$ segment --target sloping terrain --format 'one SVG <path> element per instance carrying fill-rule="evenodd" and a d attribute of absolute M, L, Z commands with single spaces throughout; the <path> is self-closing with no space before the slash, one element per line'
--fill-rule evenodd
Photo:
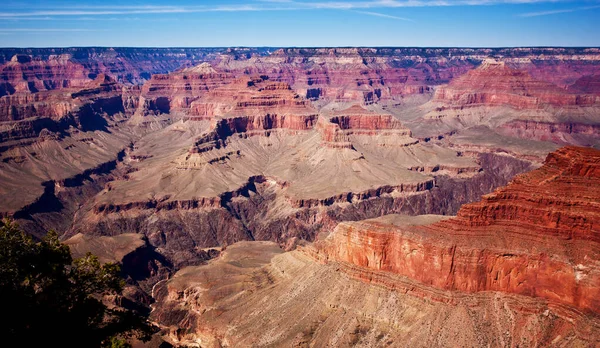
<path fill-rule="evenodd" d="M 453 332 L 452 319 L 438 322 L 427 331 L 400 318 L 428 307 L 424 325 L 443 312 L 477 324 L 498 314 L 496 326 L 464 331 L 465 342 L 481 334 L 485 343 L 529 342 L 552 343 L 590 342 L 595 324 L 578 324 L 588 316 L 570 316 L 551 306 L 552 315 L 537 311 L 551 302 L 582 312 L 594 307 L 597 290 L 585 282 L 596 280 L 589 258 L 597 254 L 593 232 L 587 237 L 581 217 L 593 218 L 595 206 L 590 202 L 579 212 L 572 206 L 592 197 L 583 195 L 573 202 L 561 200 L 573 194 L 563 180 L 515 184 L 482 205 L 466 205 L 455 219 L 430 224 L 430 220 L 457 214 L 462 207 L 507 184 L 518 174 L 540 167 L 547 155 L 564 145 L 600 146 L 599 48 L 444 49 L 422 48 L 217 48 L 213 49 L 59 48 L 55 49 L 0 49 L 0 216 L 13 218 L 28 232 L 39 238 L 52 228 L 79 254 L 89 251 L 126 266 L 131 300 L 147 305 L 164 294 L 165 280 L 186 266 L 202 265 L 224 248 L 224 256 L 197 272 L 230 272 L 233 279 L 220 279 L 227 291 L 213 296 L 232 295 L 232 307 L 247 300 L 240 291 L 252 278 L 258 302 L 265 283 L 273 284 L 273 297 L 293 308 L 306 296 L 315 296 L 326 288 L 336 289 L 325 302 L 318 302 L 297 327 L 273 337 L 276 342 L 306 344 L 318 336 L 330 343 L 375 345 L 421 337 L 423 345 L 442 344 Z M 244 344 L 269 343 L 253 333 L 251 321 L 238 323 L 239 333 L 215 331 L 200 334 L 187 312 L 191 307 L 170 302 L 185 312 L 155 308 L 158 322 L 190 328 L 191 337 L 176 331 L 171 338 L 194 340 L 199 337 Z M 358 294 L 373 292 L 377 297 L 396 296 L 404 278 L 426 300 L 403 295 L 398 303 L 412 302 L 406 312 L 387 313 L 392 319 L 372 325 L 357 317 L 376 318 L 381 307 L 365 302 L 365 312 L 348 311 Z M 403 255 L 364 254 L 365 245 L 344 243 L 348 238 L 360 243 L 364 230 L 383 239 L 378 246 L 394 249 L 394 238 L 409 236 L 418 257 L 419 242 L 440 252 L 410 263 Z M 534 272 L 545 264 L 562 275 L 542 279 L 550 290 L 533 296 Z M 427 225 L 407 232 L 387 220 L 370 221 L 391 214 L 422 216 L 408 222 Z M 240 269 L 222 265 L 223 261 L 264 253 L 266 257 Z M 424 267 L 438 257 L 442 268 L 430 268 L 430 280 L 400 271 Z M 581 150 L 567 149 L 555 153 L 556 167 L 564 167 L 564 158 L 588 158 Z M 318 330 L 322 316 L 345 318 L 329 323 L 333 329 Z M 519 244 L 539 243 L 538 252 L 519 250 Z M 453 244 L 462 264 L 447 262 Z M 378 287 L 355 282 L 351 277 L 372 278 Z M 565 190 L 545 200 L 540 196 L 556 188 Z M 523 232 L 513 240 L 504 236 L 507 229 Z M 176 287 L 183 291 L 204 279 L 197 279 Z M 288 298 L 285 287 L 305 289 Z M 468 299 L 466 307 L 455 307 L 455 298 Z M 229 307 L 222 307 L 234 318 L 240 314 Z M 478 274 L 468 273 L 482 259 Z M 199 301 L 221 305 L 220 298 Z M 258 309 L 248 320 L 268 313 Z M 562 180 L 566 174 L 558 171 L 552 173 Z M 543 221 L 543 232 L 532 225 Z M 314 287 L 302 287 L 302 282 L 314 282 Z M 268 311 L 282 310 L 275 302 Z M 493 250 L 480 247 L 488 244 L 498 246 Z M 554 168 L 549 161 L 542 173 Z M 301 246 L 305 249 L 277 255 Z M 499 315 L 496 306 L 509 309 Z M 524 325 L 535 332 L 520 332 Z M 324 267 L 313 260 L 330 262 Z M 356 289 L 345 294 L 344 287 Z"/>
<path fill-rule="evenodd" d="M 284 253 L 273 243 L 240 243 L 227 248 L 221 257 L 204 266 L 185 268 L 161 286 L 152 319 L 164 326 L 164 337 L 173 342 L 206 346 L 237 346 L 276 345 L 309 346 L 316 344 L 331 346 L 517 346 L 597 346 L 600 342 L 600 263 L 598 185 L 600 178 L 600 150 L 570 147 L 551 153 L 541 168 L 520 176 L 508 185 L 483 198 L 481 202 L 465 205 L 455 218 L 430 215 L 417 216 L 391 215 L 371 220 L 341 223 L 326 238 L 292 252 Z"/>

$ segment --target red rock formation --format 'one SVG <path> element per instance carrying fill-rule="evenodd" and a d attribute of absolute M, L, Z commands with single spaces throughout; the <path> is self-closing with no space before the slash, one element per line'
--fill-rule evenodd
<path fill-rule="evenodd" d="M 193 102 L 208 92 L 222 86 L 233 82 L 234 78 L 233 74 L 223 73 L 218 73 L 207 64 L 204 63 L 198 66 L 168 74 L 155 74 L 142 88 L 142 107 L 141 114 L 158 113 L 180 112 L 194 116 L 212 116 L 210 109 L 204 109 L 199 105 L 193 105 Z"/>
<path fill-rule="evenodd" d="M 457 217 L 428 225 L 417 226 L 410 221 L 395 225 L 376 221 L 370 221 L 340 224 L 328 239 L 318 246 L 325 259 L 355 265 L 354 275 L 367 280 L 371 279 L 386 282 L 385 277 L 370 275 L 370 270 L 376 272 L 384 271 L 403 276 L 435 288 L 465 292 L 498 291 L 542 298 L 554 304 L 572 306 L 586 312 L 600 314 L 600 162 L 600 151 L 587 148 L 566 147 L 549 155 L 543 167 L 518 177 L 506 187 L 484 197 L 481 202 L 466 205 L 461 208 Z"/>
<path fill-rule="evenodd" d="M 587 106 L 600 104 L 600 99 L 594 95 L 578 94 L 571 93 L 550 83 L 533 79 L 526 71 L 508 67 L 504 62 L 486 61 L 478 68 L 452 81 L 449 85 L 438 88 L 434 96 L 434 101 L 445 102 L 462 106 L 483 105 L 492 106 L 507 105 L 517 109 L 536 109 L 545 105 L 560 106 Z"/>
<path fill-rule="evenodd" d="M 83 65 L 73 62 L 70 55 L 50 56 L 47 60 L 35 59 L 27 55 L 15 55 L 11 61 L 0 67 L 0 75 L 6 84 L 4 89 L 7 94 L 21 93 L 23 92 L 32 93 L 49 90 L 67 88 L 76 88 L 85 86 L 91 80 L 88 76 L 88 73 Z"/>
<path fill-rule="evenodd" d="M 237 74 L 248 74 L 267 75 L 273 80 L 282 81 L 292 85 L 299 94 L 311 100 L 323 99 L 333 101 L 359 102 L 363 104 L 371 104 L 383 100 L 388 100 L 405 95 L 429 93 L 431 84 L 439 84 L 450 80 L 453 76 L 462 74 L 472 68 L 471 64 L 465 60 L 443 61 L 435 59 L 429 60 L 421 56 L 404 56 L 401 62 L 385 55 L 378 56 L 379 52 L 375 49 L 338 48 L 336 49 L 281 49 L 265 57 L 254 57 L 244 60 L 236 56 L 224 55 L 219 58 L 216 66 L 220 69 Z"/>
<path fill-rule="evenodd" d="M 70 112 L 74 111 L 78 107 L 77 102 L 69 98 L 65 98 L 64 95 L 55 94 L 50 92 L 41 92 L 37 93 L 19 93 L 6 96 L 0 98 L 0 121 L 14 121 L 21 120 L 38 116 L 43 116 L 57 119 L 65 116 Z"/>
<path fill-rule="evenodd" d="M 543 141 L 549 141 L 560 144 L 587 145 L 585 139 L 581 140 L 575 137 L 584 136 L 588 138 L 600 138 L 600 125 L 589 123 L 566 122 L 562 123 L 554 122 L 542 122 L 531 120 L 515 120 L 504 124 L 497 129 L 502 134 L 514 136 L 521 138 L 538 140 Z"/>
<path fill-rule="evenodd" d="M 352 149 L 353 147 L 351 142 L 348 136 L 342 130 L 339 124 L 330 121 L 324 117 L 319 117 L 316 129 L 318 130 L 321 135 L 322 140 L 324 145 L 333 148 L 337 148 L 344 149 L 342 148 Z"/>
<path fill-rule="evenodd" d="M 32 86 L 36 84 L 42 84 L 46 87 L 20 91 L 15 90 L 15 92 L 0 98 L 0 121 L 13 121 L 36 117 L 48 117 L 54 119 L 59 119 L 77 110 L 90 99 L 96 99 L 101 95 L 109 94 L 120 97 L 121 91 L 121 86 L 108 76 L 103 74 L 99 75 L 93 80 L 82 78 L 78 79 L 72 75 L 82 75 L 81 69 L 71 72 L 74 64 L 67 60 L 62 60 L 57 63 L 51 60 L 48 67 L 35 65 L 41 70 L 38 77 L 36 69 L 30 74 L 22 73 L 22 79 L 30 79 L 34 82 L 29 82 Z M 46 79 L 66 79 L 59 83 L 55 81 L 45 80 Z M 11 79 L 11 75 L 3 71 L 4 78 Z M 65 92 L 53 91 L 59 88 Z"/>
<path fill-rule="evenodd" d="M 496 225 L 500 223 L 505 227 L 510 226 L 519 227 L 525 225 L 536 226 L 534 231 L 525 231 L 529 234 L 558 236 L 565 239 L 584 239 L 600 243 L 600 205 L 597 197 L 600 197 L 600 188 L 597 184 L 600 180 L 600 151 L 588 148 L 566 147 L 548 155 L 543 167 L 527 174 L 516 177 L 507 187 L 499 189 L 493 193 L 483 197 L 483 201 L 463 206 L 455 219 L 450 221 L 458 225 L 472 227 Z"/>
<path fill-rule="evenodd" d="M 355 105 L 347 109 L 335 112 L 328 117 L 321 117 L 316 128 L 320 132 L 324 145 L 335 148 L 352 148 L 350 136 L 354 135 L 407 137 L 411 137 L 411 133 L 409 129 L 403 126 L 401 122 L 391 115 L 387 114 L 377 114 L 369 111 L 357 105 Z"/>
<path fill-rule="evenodd" d="M 288 84 L 269 81 L 265 78 L 238 79 L 232 83 L 216 89 L 199 98 L 191 104 L 192 115 L 191 119 L 212 119 L 211 132 L 200 137 L 196 142 L 190 153 L 201 153 L 215 148 L 224 146 L 226 138 L 234 134 L 243 133 L 247 136 L 258 135 L 265 135 L 267 131 L 282 129 L 294 131 L 305 131 L 313 128 L 317 120 L 317 111 L 306 101 L 293 92 Z"/>
<path fill-rule="evenodd" d="M 600 95 L 600 75 L 587 75 L 580 78 L 573 84 L 567 88 L 571 91 L 575 93 L 580 93 L 593 94 Z"/>
<path fill-rule="evenodd" d="M 64 88 L 60 90 L 51 90 L 32 93 L 28 92 L 21 92 L 0 97 L 0 122 L 5 121 L 0 127 L 0 140 L 28 138 L 37 136 L 43 128 L 56 132 L 65 130 L 72 126 L 85 130 L 90 130 L 103 128 L 106 121 L 99 118 L 105 115 L 112 116 L 118 113 L 124 114 L 137 104 L 138 98 L 134 89 L 125 90 L 109 76 L 101 74 L 95 79 L 86 83 L 80 88 Z M 123 96 L 127 98 L 124 103 Z"/>

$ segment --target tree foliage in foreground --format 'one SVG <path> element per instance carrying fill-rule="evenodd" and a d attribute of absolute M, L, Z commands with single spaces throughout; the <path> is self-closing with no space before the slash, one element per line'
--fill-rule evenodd
<path fill-rule="evenodd" d="M 37 242 L 20 230 L 16 224 L 6 220 L 0 223 L 0 342 L 15 344 L 9 346 L 32 347 L 97 347 L 113 345 L 121 339 L 134 336 L 143 340 L 149 339 L 153 329 L 143 317 L 133 312 L 117 308 L 109 308 L 102 300 L 107 295 L 118 295 L 125 284 L 120 276 L 120 267 L 116 264 L 101 264 L 98 258 L 88 253 L 85 257 L 73 260 L 68 247 L 60 242 L 56 233 L 51 231 L 42 241 Z"/>

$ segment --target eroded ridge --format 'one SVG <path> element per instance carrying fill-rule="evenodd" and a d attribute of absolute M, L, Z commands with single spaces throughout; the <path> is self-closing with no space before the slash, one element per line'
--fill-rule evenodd
<path fill-rule="evenodd" d="M 424 218 L 390 217 L 367 221 L 342 223 L 317 249 L 324 260 L 349 264 L 358 267 L 359 271 L 353 274 L 365 280 L 387 279 L 370 275 L 370 271 L 383 271 L 403 276 L 438 289 L 466 292 L 497 291 L 541 298 L 557 305 L 571 306 L 592 315 L 600 314 L 600 207 L 598 203 L 600 195 L 600 151 L 586 148 L 567 147 L 550 154 L 543 167 L 518 177 L 507 186 L 485 196 L 481 202 L 468 204 L 461 208 L 457 217 L 431 223 L 436 217 Z"/>
<path fill-rule="evenodd" d="M 508 105 L 517 109 L 536 109 L 546 105 L 559 106 L 591 106 L 600 102 L 595 94 L 577 93 L 573 90 L 567 91 L 551 83 L 533 78 L 527 71 L 507 66 L 505 62 L 488 59 L 483 62 L 481 66 L 457 78 L 447 85 L 437 89 L 434 96 L 434 101 L 445 101 L 462 106 L 486 105 L 491 106 Z"/>

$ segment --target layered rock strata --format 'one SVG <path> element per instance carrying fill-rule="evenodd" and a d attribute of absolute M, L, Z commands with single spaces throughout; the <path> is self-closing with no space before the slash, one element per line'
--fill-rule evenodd
<path fill-rule="evenodd" d="M 370 275 L 369 270 L 400 275 L 438 289 L 466 292 L 497 291 L 542 298 L 558 306 L 569 306 L 592 315 L 600 314 L 600 228 L 600 208 L 598 204 L 600 173 L 600 151 L 584 148 L 567 147 L 550 154 L 543 167 L 515 178 L 508 186 L 483 197 L 481 202 L 464 205 L 455 217 L 431 224 L 424 224 L 409 218 L 389 218 L 363 222 L 343 223 L 318 247 L 326 260 L 351 264 L 352 274 L 365 280 L 386 282 L 385 277 Z"/>
<path fill-rule="evenodd" d="M 490 106 L 508 105 L 516 109 L 532 109 L 539 108 L 545 105 L 556 106 L 590 106 L 600 103 L 599 99 L 594 94 L 575 94 L 550 83 L 534 79 L 525 71 L 509 67 L 503 62 L 490 60 L 484 61 L 481 66 L 454 80 L 448 85 L 437 89 L 434 96 L 434 101 L 458 104 L 462 107 L 466 107 L 479 104 Z"/>
<path fill-rule="evenodd" d="M 427 346 L 463 345 L 500 346 L 522 345 L 529 346 L 562 345 L 595 346 L 600 343 L 600 255 L 598 190 L 600 175 L 600 151 L 584 148 L 567 147 L 550 154 L 543 167 L 517 177 L 507 186 L 485 196 L 481 202 L 465 205 L 455 217 L 432 215 L 411 216 L 390 215 L 371 220 L 340 223 L 328 237 L 285 254 L 273 243 L 238 243 L 227 248 L 220 258 L 205 266 L 185 268 L 158 287 L 152 318 L 161 326 L 163 339 L 175 344 L 196 344 L 204 346 L 309 345 L 355 346 L 374 347 L 394 345 Z M 257 329 L 257 322 L 269 330 Z"/>
<path fill-rule="evenodd" d="M 600 99 L 594 90 L 593 75 L 575 75 L 582 81 L 571 80 L 570 73 L 575 73 L 580 67 L 574 70 L 555 71 L 557 75 L 569 79 L 571 86 L 558 85 L 556 80 L 541 74 L 541 70 L 531 68 L 534 62 L 524 63 L 515 63 L 505 59 L 492 60 L 488 58 L 477 68 L 453 80 L 448 84 L 437 88 L 431 101 L 421 106 L 421 110 L 425 112 L 423 118 L 409 126 L 418 137 L 431 138 L 440 137 L 459 148 L 487 148 L 492 151 L 508 143 L 514 144 L 513 148 L 519 148 L 518 152 L 528 153 L 531 148 L 537 149 L 548 146 L 543 143 L 554 143 L 560 145 L 596 146 L 600 138 L 596 129 L 598 124 L 595 116 L 600 108 Z M 451 135 L 469 134 L 470 143 L 465 143 L 465 137 L 456 143 Z M 595 67 L 591 64 L 589 74 L 595 74 Z M 539 63 L 545 67 L 547 63 Z M 491 134 L 491 138 L 484 135 Z"/>
<path fill-rule="evenodd" d="M 73 48 L 67 49 L 0 49 L 0 120 L 0 215 L 17 217 L 30 231 L 39 235 L 53 227 L 71 236 L 79 232 L 112 235 L 135 232 L 145 233 L 153 245 L 174 249 L 164 253 L 172 256 L 180 252 L 182 264 L 194 258 L 196 250 L 246 239 L 269 239 L 285 244 L 297 237 L 312 240 L 317 234 L 346 219 L 357 220 L 394 212 L 455 214 L 459 205 L 487 192 L 529 167 L 528 161 L 539 162 L 560 143 L 597 145 L 596 105 L 569 105 L 573 96 L 594 96 L 600 51 L 583 48 L 461 49 L 328 48 L 314 49 L 152 49 Z M 427 103 L 433 90 L 454 89 L 487 97 L 465 97 L 469 105 L 447 100 Z M 422 118 L 432 104 L 457 117 Z M 511 100 L 538 98 L 536 108 L 512 107 Z M 485 107 L 497 90 L 503 97 Z M 491 55 L 503 64 L 483 63 Z M 497 75 L 489 84 L 482 80 Z"/>

